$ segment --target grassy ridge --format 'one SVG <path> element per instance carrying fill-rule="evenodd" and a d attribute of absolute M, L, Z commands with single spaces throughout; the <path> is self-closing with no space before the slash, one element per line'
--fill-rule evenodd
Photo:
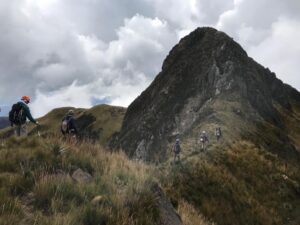
<path fill-rule="evenodd" d="M 9 138 L 0 147 L 0 209 L 0 224 L 29 224 L 84 225 L 109 224 L 116 225 L 143 224 L 148 225 L 159 224 L 160 212 L 157 203 L 157 197 L 153 192 L 151 187 L 159 182 L 159 171 L 155 167 L 128 160 L 123 152 L 113 153 L 104 150 L 101 146 L 87 143 L 76 145 L 66 143 L 57 138 L 38 139 L 32 137 L 25 139 Z M 198 225 L 207 225 L 200 213 L 187 203 L 183 201 L 179 210 L 183 217 L 185 224 L 192 224 L 198 218 Z M 92 182 L 86 184 L 74 182 L 70 175 L 78 168 L 90 173 L 93 177 Z M 95 206 L 91 200 L 96 196 L 102 196 L 101 202 Z"/>
<path fill-rule="evenodd" d="M 181 163 L 175 164 L 166 163 L 158 166 L 147 165 L 129 160 L 123 152 L 113 153 L 106 151 L 99 145 L 85 143 L 77 145 L 66 143 L 57 138 L 37 139 L 32 137 L 27 139 L 19 139 L 11 138 L 5 141 L 0 148 L 0 197 L 1 209 L 0 224 L 72 224 L 76 225 L 95 224 L 159 224 L 160 212 L 157 202 L 157 197 L 150 188 L 155 184 L 159 184 L 167 194 L 180 215 L 184 224 L 206 225 L 212 223 L 207 221 L 203 215 L 219 224 L 242 224 L 246 221 L 250 224 L 297 224 L 300 218 L 299 209 L 300 183 L 299 168 L 295 165 L 290 165 L 286 169 L 284 162 L 274 155 L 246 141 L 236 143 L 226 149 L 217 148 L 205 154 L 197 153 L 184 159 Z M 79 168 L 93 175 L 92 182 L 85 184 L 74 182 L 70 175 Z M 91 201 L 96 196 L 103 196 L 101 201 L 96 207 Z"/>
<path fill-rule="evenodd" d="M 157 204 L 157 197 L 150 187 L 158 184 L 167 195 L 186 225 L 204 225 L 213 224 L 207 218 L 219 225 L 259 224 L 266 225 L 300 225 L 300 167 L 297 161 L 276 153 L 284 150 L 280 144 L 282 132 L 287 132 L 288 136 L 295 147 L 295 151 L 299 151 L 299 111 L 295 109 L 293 115 L 279 108 L 285 120 L 286 130 L 280 131 L 267 125 L 252 138 L 248 136 L 238 138 L 229 135 L 235 126 L 230 127 L 227 123 L 233 124 L 239 122 L 243 129 L 252 132 L 259 127 L 249 127 L 240 119 L 223 114 L 218 117 L 226 117 L 223 132 L 224 137 L 217 143 L 212 137 L 207 152 L 199 152 L 199 146 L 196 142 L 197 135 L 184 139 L 181 163 L 173 164 L 169 161 L 155 165 L 149 165 L 129 160 L 123 152 L 110 153 L 98 144 L 84 143 L 76 145 L 64 142 L 59 135 L 47 135 L 57 128 L 54 122 L 60 119 L 68 108 L 54 110 L 41 120 L 43 137 L 37 138 L 33 129 L 31 137 L 18 139 L 14 138 L 4 139 L 0 144 L 0 224 L 70 224 L 74 225 L 115 224 L 160 224 L 160 210 Z M 110 118 L 121 118 L 119 112 L 105 106 L 100 106 L 87 111 L 80 109 L 74 110 L 79 121 L 89 121 L 85 129 L 94 131 L 101 130 L 103 123 L 108 131 L 106 136 L 100 132 L 99 138 L 104 137 L 103 141 L 115 130 L 119 129 L 120 124 Z M 78 167 L 94 176 L 92 182 L 85 184 L 76 183 L 70 176 Z M 203 128 L 211 133 L 218 124 L 212 120 L 195 128 L 201 131 Z M 91 201 L 96 196 L 102 196 L 101 202 L 96 207 Z M 276 144 L 276 152 L 269 149 Z M 266 149 L 268 141 L 272 144 Z M 99 110 L 104 114 L 99 116 Z M 111 125 L 113 120 L 116 126 Z"/>
<path fill-rule="evenodd" d="M 119 131 L 121 127 L 126 108 L 106 105 L 100 105 L 92 107 L 91 109 L 72 108 L 68 107 L 58 108 L 53 110 L 44 116 L 38 119 L 41 125 L 39 128 L 40 134 L 44 136 L 55 135 L 53 136 L 61 135 L 60 131 L 61 121 L 64 116 L 70 109 L 74 110 L 76 122 L 80 135 L 84 139 L 92 140 L 104 145 L 102 146 L 106 145 L 108 141 L 114 133 Z M 13 134 L 12 128 L 7 128 L 0 131 L 0 138 L 7 138 Z M 36 135 L 38 130 L 33 124 L 29 123 L 28 130 L 30 135 Z"/>
<path fill-rule="evenodd" d="M 285 162 L 276 156 L 245 141 L 234 144 L 227 149 L 217 149 L 210 152 L 207 157 L 201 156 L 195 156 L 188 159 L 180 166 L 172 167 L 169 179 L 165 179 L 164 185 L 169 195 L 175 204 L 180 201 L 184 200 L 202 212 L 207 218 L 211 218 L 218 224 L 262 224 L 268 225 L 275 224 L 299 224 L 300 220 L 300 202 L 299 198 L 300 194 L 300 184 L 299 165 L 290 165 L 285 169 Z"/>

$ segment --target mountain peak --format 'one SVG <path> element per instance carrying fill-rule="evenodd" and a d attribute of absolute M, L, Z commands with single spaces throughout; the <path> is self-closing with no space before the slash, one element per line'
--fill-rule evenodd
<path fill-rule="evenodd" d="M 182 39 L 170 52 L 163 64 L 162 69 L 150 86 L 128 107 L 120 134 L 113 145 L 121 147 L 131 156 L 145 159 L 162 158 L 166 156 L 167 148 L 171 145 L 175 138 L 179 137 L 191 146 L 193 141 L 204 129 L 213 132 L 215 127 L 221 126 L 228 137 L 228 141 L 246 136 L 250 137 L 257 132 L 258 127 L 272 126 L 276 131 L 285 129 L 284 119 L 280 112 L 279 108 L 292 112 L 293 108 L 291 102 L 295 101 L 299 103 L 299 93 L 276 78 L 275 74 L 251 59 L 238 43 L 224 33 L 212 28 L 198 28 Z M 274 149 L 278 149 L 277 142 L 289 147 L 290 151 L 295 152 L 293 146 L 288 144 L 288 139 L 287 135 L 282 135 L 280 140 L 274 142 Z M 269 143 L 270 139 L 263 142 Z"/>
<path fill-rule="evenodd" d="M 163 70 L 168 68 L 168 65 L 172 65 L 174 61 L 174 56 L 178 57 L 184 52 L 188 50 L 199 53 L 200 49 L 204 55 L 205 54 L 209 56 L 217 54 L 217 56 L 228 49 L 230 49 L 231 57 L 235 56 L 240 58 L 242 56 L 247 58 L 247 54 L 242 48 L 242 47 L 226 34 L 215 29 L 210 27 L 205 27 L 203 28 L 198 28 L 185 37 L 181 39 L 179 43 L 170 51 L 170 53 L 164 62 L 162 69 Z"/>

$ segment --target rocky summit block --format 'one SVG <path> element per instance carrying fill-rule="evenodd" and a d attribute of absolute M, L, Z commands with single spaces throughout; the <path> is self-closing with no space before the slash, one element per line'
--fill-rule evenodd
<path fill-rule="evenodd" d="M 262 66 L 249 57 L 239 44 L 230 37 L 224 33 L 212 28 L 198 28 L 180 41 L 170 52 L 163 64 L 162 70 L 151 84 L 127 109 L 121 130 L 111 142 L 111 147 L 124 149 L 130 157 L 153 161 L 165 159 L 174 141 L 177 137 L 190 148 L 196 148 L 196 140 L 204 128 L 212 137 L 215 128 L 221 126 L 223 133 L 224 141 L 231 142 L 236 139 L 246 137 L 266 146 L 273 151 L 280 151 L 284 148 L 294 157 L 299 158 L 299 152 L 295 149 L 300 148 L 291 143 L 288 135 L 289 131 L 285 122 L 287 117 L 282 115 L 282 110 L 286 112 L 288 116 L 293 117 L 294 112 L 299 111 L 300 95 L 298 91 L 279 80 L 269 69 Z M 259 140 L 258 134 L 268 129 L 270 135 Z"/>

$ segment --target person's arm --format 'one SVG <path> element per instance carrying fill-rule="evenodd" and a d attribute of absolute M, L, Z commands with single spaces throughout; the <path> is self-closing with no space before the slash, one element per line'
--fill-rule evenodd
<path fill-rule="evenodd" d="M 32 116 L 29 108 L 24 102 L 22 105 L 25 115 L 32 123 L 37 124 L 37 122 Z"/>

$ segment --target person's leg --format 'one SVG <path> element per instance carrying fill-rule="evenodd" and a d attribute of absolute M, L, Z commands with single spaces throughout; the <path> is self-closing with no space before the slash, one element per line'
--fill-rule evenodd
<path fill-rule="evenodd" d="M 20 126 L 20 136 L 24 137 L 27 136 L 27 128 L 26 124 L 24 124 Z"/>
<path fill-rule="evenodd" d="M 21 125 L 15 125 L 14 130 L 15 135 L 18 137 L 20 136 Z"/>
<path fill-rule="evenodd" d="M 179 158 L 179 154 L 177 153 L 175 153 L 175 157 L 174 161 L 176 161 L 176 158 L 178 162 Z"/>

